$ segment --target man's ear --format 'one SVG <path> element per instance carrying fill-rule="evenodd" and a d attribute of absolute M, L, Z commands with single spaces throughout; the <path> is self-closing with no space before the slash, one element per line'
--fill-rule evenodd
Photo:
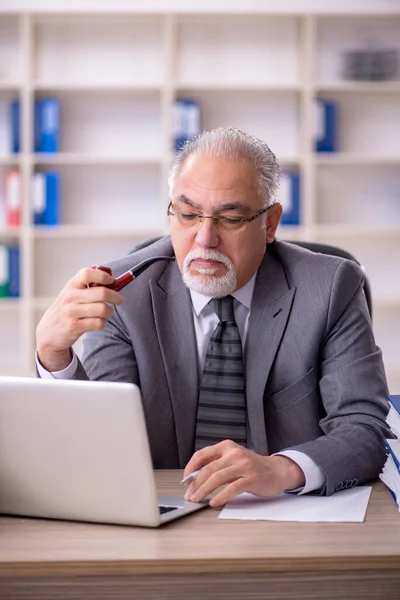
<path fill-rule="evenodd" d="M 266 236 L 266 243 L 271 243 L 274 241 L 277 227 L 278 227 L 283 211 L 282 206 L 278 201 L 267 211 Z"/>

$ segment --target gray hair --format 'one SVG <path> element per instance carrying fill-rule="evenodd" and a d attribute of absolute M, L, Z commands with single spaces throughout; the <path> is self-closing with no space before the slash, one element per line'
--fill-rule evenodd
<path fill-rule="evenodd" d="M 225 128 L 221 127 L 208 131 L 204 131 L 195 138 L 186 142 L 180 150 L 176 152 L 169 172 L 168 181 L 169 192 L 171 199 L 176 179 L 182 166 L 188 157 L 194 153 L 205 156 L 216 156 L 231 159 L 241 159 L 248 160 L 253 164 L 257 174 L 259 195 L 264 207 L 271 206 L 275 201 L 280 179 L 280 167 L 274 154 L 264 141 L 237 128 Z"/>

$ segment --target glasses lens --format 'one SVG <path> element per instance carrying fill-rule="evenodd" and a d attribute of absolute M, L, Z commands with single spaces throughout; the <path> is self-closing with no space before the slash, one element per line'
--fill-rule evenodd
<path fill-rule="evenodd" d="M 199 214 L 190 211 L 186 211 L 174 210 L 174 214 L 177 221 L 182 227 L 189 228 L 195 226 L 199 223 Z"/>
<path fill-rule="evenodd" d="M 213 220 L 213 226 L 219 231 L 237 231 L 245 228 L 246 222 L 242 217 L 233 215 L 231 216 L 223 216 L 215 215 L 215 217 L 205 216 L 204 217 L 200 214 L 189 209 L 180 210 L 176 209 L 171 205 L 169 210 L 169 214 L 178 225 L 184 228 L 190 228 L 197 227 L 202 223 L 204 219 L 209 219 Z"/>
<path fill-rule="evenodd" d="M 226 231 L 236 231 L 242 229 L 246 226 L 246 221 L 244 221 L 242 217 L 230 217 L 226 216 L 218 218 L 218 225 L 219 229 Z"/>

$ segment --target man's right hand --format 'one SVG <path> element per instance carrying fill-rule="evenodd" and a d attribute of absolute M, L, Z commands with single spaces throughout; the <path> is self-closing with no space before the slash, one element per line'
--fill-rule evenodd
<path fill-rule="evenodd" d="M 71 348 L 81 335 L 89 331 L 101 330 L 105 327 L 107 319 L 113 315 L 114 311 L 113 305 L 118 305 L 123 302 L 120 293 L 105 287 L 113 282 L 114 278 L 108 274 L 98 269 L 85 268 L 78 272 L 74 277 L 70 279 L 54 302 L 45 313 L 37 326 L 36 335 L 36 342 L 39 361 L 44 368 L 50 372 L 63 370 L 70 364 L 72 357 Z M 99 284 L 94 287 L 87 287 L 91 284 Z"/>

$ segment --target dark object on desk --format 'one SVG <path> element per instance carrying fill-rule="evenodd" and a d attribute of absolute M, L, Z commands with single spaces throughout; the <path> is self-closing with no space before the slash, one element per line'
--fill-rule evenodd
<path fill-rule="evenodd" d="M 371 320 L 372 320 L 372 297 L 370 283 L 365 268 L 350 252 L 332 245 L 310 242 L 284 240 L 290 243 L 302 247 L 311 251 L 347 259 L 352 261 L 359 265 L 364 275 L 364 283 L 363 287 Z M 142 249 L 158 241 L 162 236 L 147 239 L 135 245 L 130 254 Z"/>
<path fill-rule="evenodd" d="M 383 50 L 375 49 L 373 50 L 358 50 L 346 52 L 344 55 L 343 76 L 345 79 L 359 81 L 386 81 L 399 79 L 399 59 L 397 50 L 385 49 Z"/>

